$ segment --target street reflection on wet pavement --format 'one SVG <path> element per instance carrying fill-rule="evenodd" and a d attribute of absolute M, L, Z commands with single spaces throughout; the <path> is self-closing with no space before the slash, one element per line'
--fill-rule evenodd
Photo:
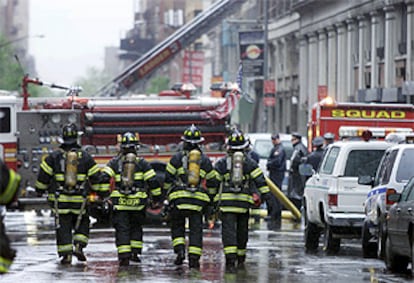
<path fill-rule="evenodd" d="M 166 226 L 144 227 L 144 246 L 140 263 L 133 263 L 127 267 L 119 268 L 114 240 L 114 232 L 113 228 L 91 229 L 89 244 L 85 251 L 87 263 L 77 262 L 75 257 L 70 266 L 59 265 L 56 249 L 53 219 L 47 210 L 40 216 L 33 212 L 9 212 L 6 217 L 6 225 L 8 233 L 17 252 L 17 257 L 12 265 L 9 273 L 0 277 L 0 282 L 22 282 L 26 279 L 30 282 L 71 282 L 75 281 L 86 282 L 200 282 L 304 282 L 308 283 L 317 282 L 411 282 L 412 276 L 405 274 L 392 274 L 386 271 L 384 263 L 376 259 L 363 259 L 360 241 L 356 240 L 343 241 L 338 256 L 326 256 L 321 248 L 317 255 L 306 255 L 303 246 L 303 224 L 283 219 L 281 230 L 269 231 L 264 220 L 257 223 L 251 222 L 246 262 L 244 268 L 239 268 L 235 274 L 225 273 L 225 261 L 221 241 L 220 228 L 204 230 L 203 251 L 199 270 L 188 269 L 188 259 L 181 267 L 173 264 L 175 257 L 172 247 L 169 228 Z"/>

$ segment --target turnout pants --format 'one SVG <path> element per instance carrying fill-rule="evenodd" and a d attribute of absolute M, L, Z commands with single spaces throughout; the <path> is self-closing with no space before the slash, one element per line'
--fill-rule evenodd
<path fill-rule="evenodd" d="M 113 225 L 115 229 L 115 242 L 117 247 L 118 255 L 118 259 L 130 258 L 132 253 L 137 254 L 141 254 L 143 245 L 143 230 L 142 226 L 145 218 L 145 212 L 143 211 L 115 210 L 113 213 Z"/>
<path fill-rule="evenodd" d="M 76 223 L 78 218 L 78 214 L 69 213 L 67 214 L 59 214 L 60 228 L 56 230 L 56 236 L 58 251 L 58 256 L 63 256 L 68 254 L 72 254 L 73 250 L 73 245 L 79 244 L 83 248 L 87 246 L 89 238 L 89 226 L 90 222 L 88 213 L 83 214 L 79 227 L 76 230 Z M 74 231 L 73 237 L 72 234 L 73 229 Z"/>
<path fill-rule="evenodd" d="M 174 251 L 175 253 L 179 253 L 179 251 L 185 251 L 185 221 L 187 216 L 189 220 L 189 244 L 188 253 L 189 257 L 192 257 L 198 259 L 201 257 L 202 251 L 202 222 L 203 214 L 200 212 L 187 212 L 174 209 L 171 214 L 171 232 Z"/>
<path fill-rule="evenodd" d="M 245 257 L 246 253 L 246 248 L 248 240 L 248 227 L 249 213 L 225 213 L 221 212 L 222 230 L 222 239 L 225 257 L 227 262 L 235 262 L 238 257 Z"/>
<path fill-rule="evenodd" d="M 8 272 L 10 266 L 16 254 L 15 250 L 10 247 L 10 242 L 5 232 L 5 227 L 3 221 L 3 217 L 0 216 L 0 274 Z"/>

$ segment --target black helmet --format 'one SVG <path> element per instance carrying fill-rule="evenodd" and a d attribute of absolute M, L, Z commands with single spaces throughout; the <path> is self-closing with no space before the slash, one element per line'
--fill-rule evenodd
<path fill-rule="evenodd" d="M 237 129 L 233 129 L 227 138 L 227 145 L 230 150 L 238 150 L 247 148 L 249 145 L 249 139 L 245 138 L 245 137 L 242 132 Z"/>
<path fill-rule="evenodd" d="M 124 149 L 129 149 L 131 148 L 136 149 L 137 145 L 139 144 L 139 140 L 137 136 L 130 132 L 127 132 L 123 134 L 120 143 L 121 141 L 121 148 Z"/>
<path fill-rule="evenodd" d="M 77 143 L 78 133 L 78 132 L 77 128 L 75 124 L 70 123 L 70 124 L 65 125 L 62 130 L 62 134 L 63 144 L 73 144 Z"/>
<path fill-rule="evenodd" d="M 204 137 L 202 137 L 201 131 L 193 124 L 185 130 L 183 136 L 180 138 L 185 142 L 195 144 L 203 142 L 205 140 Z"/>

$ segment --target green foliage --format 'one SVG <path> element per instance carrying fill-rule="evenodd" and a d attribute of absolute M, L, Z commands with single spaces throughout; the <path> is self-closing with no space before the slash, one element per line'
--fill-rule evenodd
<path fill-rule="evenodd" d="M 11 48 L 7 43 L 6 39 L 0 35 L 0 89 L 12 91 L 20 91 L 20 85 L 23 74 L 21 69 L 14 57 L 13 52 Z"/>
<path fill-rule="evenodd" d="M 89 96 L 93 96 L 97 94 L 99 89 L 101 88 L 110 81 L 110 77 L 109 76 L 105 71 L 97 69 L 96 67 L 89 67 L 86 72 L 86 75 L 83 77 L 77 78 L 74 85 L 82 87 L 82 92 L 80 92 L 80 96 L 88 97 Z"/>
<path fill-rule="evenodd" d="M 170 81 L 168 77 L 156 77 L 150 81 L 150 86 L 147 88 L 146 93 L 157 93 L 157 95 L 160 91 L 170 89 L 169 85 L 170 83 Z"/>

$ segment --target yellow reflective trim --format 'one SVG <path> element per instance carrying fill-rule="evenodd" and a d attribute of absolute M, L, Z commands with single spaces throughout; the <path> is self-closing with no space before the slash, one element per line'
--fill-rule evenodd
<path fill-rule="evenodd" d="M 169 195 L 169 200 L 172 200 L 180 198 L 191 198 L 200 200 L 205 202 L 209 202 L 211 200 L 205 192 L 192 192 L 185 190 L 179 190 L 174 192 Z"/>
<path fill-rule="evenodd" d="M 172 242 L 174 247 L 181 244 L 184 245 L 185 243 L 185 238 L 183 237 L 176 237 L 178 238 L 174 238 Z"/>
<path fill-rule="evenodd" d="M 152 169 L 148 170 L 146 173 L 145 171 L 144 178 L 145 181 L 156 176 L 156 174 L 154 170 Z"/>
<path fill-rule="evenodd" d="M 115 182 L 120 182 L 122 178 L 120 174 L 116 174 L 115 177 Z"/>
<path fill-rule="evenodd" d="M 132 248 L 137 248 L 139 249 L 143 247 L 143 242 L 141 241 L 132 240 L 131 239 L 130 244 Z"/>
<path fill-rule="evenodd" d="M 186 172 L 185 168 L 181 167 L 177 169 L 177 173 L 178 175 L 182 175 L 186 174 Z"/>
<path fill-rule="evenodd" d="M 139 211 L 144 209 L 145 207 L 144 205 L 136 206 L 130 206 L 118 205 L 114 205 L 114 208 L 117 210 L 122 210 L 126 211 L 124 210 L 131 211 Z"/>
<path fill-rule="evenodd" d="M 202 248 L 194 246 L 189 246 L 189 254 L 201 255 L 202 253 Z"/>
<path fill-rule="evenodd" d="M 206 178 L 207 180 L 211 179 L 216 178 L 217 172 L 215 170 L 211 170 L 206 176 Z"/>
<path fill-rule="evenodd" d="M 72 248 L 72 244 L 68 244 L 64 245 L 58 245 L 58 252 L 61 252 L 72 251 L 73 247 Z"/>
<path fill-rule="evenodd" d="M 255 179 L 256 178 L 260 175 L 263 174 L 262 170 L 258 167 L 251 172 L 250 173 L 251 178 Z"/>
<path fill-rule="evenodd" d="M 268 186 L 266 185 L 261 187 L 260 186 L 259 190 L 261 194 L 262 194 L 270 192 L 270 190 Z"/>
<path fill-rule="evenodd" d="M 168 163 L 166 167 L 166 171 L 173 175 L 175 175 L 177 170 L 176 169 L 171 163 Z"/>
<path fill-rule="evenodd" d="M 232 254 L 237 253 L 237 246 L 226 246 L 228 247 L 224 247 L 224 254 Z"/>
<path fill-rule="evenodd" d="M 214 199 L 214 201 L 218 201 L 219 199 L 229 201 L 241 201 L 248 202 L 252 204 L 254 203 L 252 196 L 248 194 L 240 193 L 222 193 L 220 199 L 220 195 L 216 195 Z"/>
<path fill-rule="evenodd" d="M 237 255 L 240 256 L 245 256 L 246 254 L 246 249 L 237 249 Z"/>
<path fill-rule="evenodd" d="M 200 176 L 201 178 L 205 178 L 206 174 L 206 171 L 202 169 L 200 169 Z"/>
<path fill-rule="evenodd" d="M 72 195 L 60 194 L 58 200 L 60 202 L 75 202 L 73 203 L 83 202 L 84 199 L 82 195 Z"/>
<path fill-rule="evenodd" d="M 220 209 L 220 211 L 226 213 L 224 212 L 233 213 L 246 213 L 248 210 L 248 208 L 233 207 L 227 206 L 221 206 Z"/>
<path fill-rule="evenodd" d="M 129 245 L 121 245 L 117 247 L 117 250 L 119 254 L 124 253 L 130 253 L 131 251 L 131 246 Z"/>
<path fill-rule="evenodd" d="M 111 177 L 113 177 L 115 175 L 115 171 L 110 167 L 109 166 L 105 166 L 102 170 L 102 172 L 103 172 L 110 176 Z"/>
<path fill-rule="evenodd" d="M 202 210 L 202 206 L 195 205 L 189 204 L 180 204 L 176 206 L 178 207 L 177 208 L 181 210 L 189 210 L 198 211 L 198 212 Z"/>
<path fill-rule="evenodd" d="M 153 196 L 157 196 L 161 195 L 161 188 L 159 187 L 157 188 L 156 188 L 152 190 L 151 189 L 151 193 Z"/>
<path fill-rule="evenodd" d="M 0 196 L 1 201 L 0 202 L 0 203 L 5 204 L 7 204 L 11 202 L 18 188 L 19 183 L 21 178 L 20 175 L 16 174 L 14 170 L 10 169 L 9 170 L 9 181 L 5 190 Z"/>
<path fill-rule="evenodd" d="M 12 263 L 12 261 L 8 259 L 4 258 L 0 256 L 0 273 L 4 273 L 8 272 L 9 269 Z"/>
<path fill-rule="evenodd" d="M 146 192 L 140 191 L 136 192 L 135 194 L 129 195 L 127 196 L 121 193 L 117 190 L 113 190 L 115 191 L 111 192 L 111 197 L 117 197 L 131 199 L 138 199 L 147 198 L 148 196 Z"/>
<path fill-rule="evenodd" d="M 56 181 L 60 182 L 64 181 L 64 175 L 62 174 L 55 174 L 55 177 L 54 177 Z"/>
<path fill-rule="evenodd" d="M 95 165 L 91 167 L 88 171 L 88 176 L 91 176 L 95 174 L 100 171 L 100 169 L 98 165 L 96 163 Z"/>
<path fill-rule="evenodd" d="M 134 175 L 134 180 L 143 180 L 143 176 L 144 176 L 143 172 L 135 172 Z"/>
<path fill-rule="evenodd" d="M 89 239 L 86 235 L 80 234 L 75 234 L 73 240 L 81 242 L 87 244 Z"/>
<path fill-rule="evenodd" d="M 51 176 L 53 175 L 53 171 L 52 167 L 49 166 L 46 162 L 47 161 L 43 161 L 40 166 L 42 170 L 46 173 Z"/>
<path fill-rule="evenodd" d="M 35 183 L 35 187 L 38 189 L 45 190 L 48 188 L 48 185 L 41 182 L 37 180 Z"/>

